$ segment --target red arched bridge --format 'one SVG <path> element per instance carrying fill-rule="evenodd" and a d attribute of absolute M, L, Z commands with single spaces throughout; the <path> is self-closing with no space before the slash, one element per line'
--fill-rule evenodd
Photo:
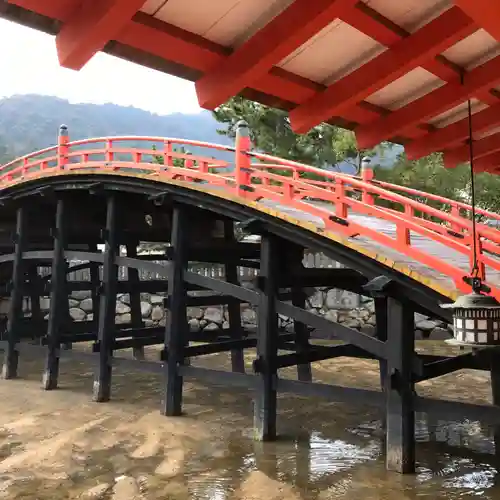
<path fill-rule="evenodd" d="M 58 145 L 26 155 L 2 166 L 0 172 L 0 185 L 5 188 L 48 176 L 101 174 L 141 178 L 203 192 L 216 199 L 224 199 L 253 209 L 320 235 L 327 240 L 334 241 L 417 281 L 447 297 L 454 298 L 459 294 L 470 292 L 470 287 L 464 279 L 471 270 L 473 241 L 470 205 L 409 188 L 375 180 L 371 171 L 366 171 L 360 177 L 324 170 L 250 150 L 248 138 L 243 137 L 235 148 L 185 139 L 128 136 L 96 138 L 73 141 L 63 134 Z M 478 223 L 476 238 L 480 275 L 496 298 L 500 299 L 500 233 L 496 228 L 500 215 L 478 208 L 476 212 L 485 221 Z M 214 159 L 222 152 L 234 155 L 234 159 L 222 160 Z M 198 154 L 184 153 L 184 148 L 195 148 Z"/>
<path fill-rule="evenodd" d="M 66 127 L 62 127 L 58 144 L 3 165 L 0 170 L 0 268 L 2 310 L 8 313 L 0 344 L 5 351 L 3 377 L 17 377 L 19 352 L 42 351 L 46 358 L 42 386 L 47 390 L 58 387 L 60 357 L 95 359 L 94 401 L 108 401 L 111 395 L 112 367 L 160 372 L 165 378 L 161 411 L 167 415 L 181 415 L 183 380 L 192 378 L 220 384 L 254 389 L 256 437 L 267 440 L 275 438 L 277 392 L 306 394 L 385 408 L 387 415 L 387 467 L 402 472 L 414 471 L 414 420 L 416 410 L 498 423 L 500 419 L 500 395 L 494 393 L 494 406 L 436 400 L 417 394 L 418 383 L 465 368 L 496 371 L 495 349 L 487 347 L 470 353 L 436 355 L 414 350 L 415 312 L 449 325 L 452 314 L 439 306 L 471 290 L 466 277 L 470 271 L 474 245 L 478 254 L 478 270 L 489 292 L 500 299 L 500 233 L 496 228 L 500 215 L 479 209 L 475 242 L 468 204 L 375 180 L 368 169 L 359 177 L 327 171 L 252 151 L 247 127 L 240 123 L 235 147 L 160 137 L 109 137 L 70 141 Z M 372 298 L 376 324 L 371 333 L 349 326 L 307 307 L 307 298 L 315 288 L 330 287 Z M 312 382 L 311 362 L 344 356 L 378 360 L 382 391 L 346 387 Z M 223 306 L 227 321 L 210 330 L 193 331 L 188 320 L 188 307 Z M 166 318 L 161 324 L 145 324 L 141 309 L 141 293 L 163 295 Z M 196 357 L 230 351 L 233 373 L 196 366 Z M 92 300 L 92 315 L 82 319 L 72 315 L 71 296 L 84 290 Z M 303 264 L 305 250 L 323 253 L 345 267 L 309 268 Z M 194 262 L 219 263 L 224 269 L 223 277 L 203 276 L 189 266 Z M 116 320 L 118 297 L 129 295 L 130 313 L 127 321 Z M 154 256 L 138 252 L 141 242 L 161 243 L 162 253 Z M 240 284 L 238 270 L 243 267 L 257 272 L 250 287 Z M 241 304 L 255 308 L 256 325 L 242 321 Z M 245 366 L 244 350 L 256 348 L 252 375 Z M 68 280 L 68 272 L 88 268 L 89 280 Z M 297 365 L 298 381 L 280 375 L 279 369 Z M 50 313 L 44 317 L 39 298 L 50 298 Z M 136 360 L 116 354 L 132 347 Z M 154 273 L 155 279 L 141 280 L 140 269 Z M 314 337 L 326 338 L 337 340 L 329 345 L 315 343 Z M 144 353 L 144 347 L 157 345 L 159 350 Z M 281 319 L 288 318 L 292 328 L 284 328 Z M 43 266 L 51 268 L 48 277 L 41 272 Z M 22 305 L 26 298 L 31 303 L 29 311 Z M 238 238 L 246 233 L 260 238 Z M 91 349 L 70 348 L 90 345 Z"/>

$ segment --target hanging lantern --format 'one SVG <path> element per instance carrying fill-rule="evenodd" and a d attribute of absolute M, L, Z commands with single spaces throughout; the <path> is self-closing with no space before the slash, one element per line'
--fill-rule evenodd
<path fill-rule="evenodd" d="M 454 336 L 453 343 L 482 346 L 480 345 L 500 345 L 500 303 L 493 297 L 474 291 L 473 293 L 459 297 L 454 303 L 441 305 L 442 308 L 453 308 L 453 332 Z"/>
<path fill-rule="evenodd" d="M 464 345 L 477 346 L 500 345 L 500 304 L 494 297 L 486 295 L 481 292 L 490 290 L 482 284 L 478 266 L 477 249 L 476 226 L 475 193 L 474 182 L 474 160 L 471 100 L 468 99 L 468 133 L 469 137 L 468 144 L 469 148 L 471 199 L 472 251 L 472 260 L 473 264 L 470 277 L 465 277 L 464 281 L 470 284 L 473 291 L 471 294 L 461 296 L 452 304 L 441 305 L 442 308 L 453 308 L 453 327 L 454 339 L 448 342 Z M 464 83 L 462 74 L 462 84 Z"/>

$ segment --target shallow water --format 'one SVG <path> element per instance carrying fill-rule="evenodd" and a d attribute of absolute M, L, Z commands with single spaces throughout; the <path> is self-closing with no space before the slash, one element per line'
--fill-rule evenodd
<path fill-rule="evenodd" d="M 63 390 L 47 393 L 39 390 L 40 361 L 31 364 L 25 381 L 0 381 L 0 397 L 4 403 L 0 418 L 0 498 L 54 500 L 70 498 L 97 498 L 119 500 L 167 499 L 220 500 L 323 500 L 353 498 L 394 500 L 470 498 L 500 500 L 500 477 L 491 430 L 474 422 L 456 423 L 430 419 L 424 414 L 417 414 L 417 474 L 404 476 L 384 471 L 384 431 L 379 414 L 363 407 L 327 402 L 311 398 L 284 396 L 279 398 L 279 439 L 273 443 L 259 443 L 252 440 L 252 401 L 250 392 L 220 387 L 206 387 L 200 384 L 187 384 L 184 400 L 185 416 L 174 419 L 161 417 L 157 411 L 162 380 L 155 376 L 117 372 L 114 377 L 113 402 L 105 404 L 91 403 L 91 367 L 73 363 L 62 365 Z M 97 491 L 100 496 L 89 496 Z"/>

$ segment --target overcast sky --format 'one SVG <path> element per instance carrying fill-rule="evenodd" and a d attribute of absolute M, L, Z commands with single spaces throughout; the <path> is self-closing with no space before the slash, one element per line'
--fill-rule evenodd
<path fill-rule="evenodd" d="M 0 66 L 1 70 L 0 87 L 0 98 L 11 95 L 33 93 L 57 96 L 76 103 L 80 102 L 103 103 L 110 102 L 126 106 L 130 105 L 161 114 L 176 112 L 192 113 L 200 111 L 192 83 L 106 55 L 99 53 L 79 72 L 61 68 L 58 64 L 54 38 L 50 36 L 0 19 Z"/>

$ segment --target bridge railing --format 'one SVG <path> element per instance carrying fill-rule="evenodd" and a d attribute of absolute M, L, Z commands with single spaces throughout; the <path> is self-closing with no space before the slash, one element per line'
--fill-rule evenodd
<path fill-rule="evenodd" d="M 271 200 L 275 203 L 306 213 L 321 222 L 325 229 L 334 231 L 350 238 L 364 238 L 401 253 L 450 277 L 461 291 L 469 291 L 468 285 L 462 280 L 466 270 L 415 243 L 418 238 L 427 238 L 472 260 L 472 245 L 477 247 L 479 266 L 478 273 L 488 283 L 488 273 L 500 271 L 500 231 L 480 222 L 477 225 L 477 239 L 473 241 L 472 226 L 469 216 L 471 207 L 464 203 L 408 188 L 374 180 L 369 174 L 359 177 L 318 168 L 252 151 L 248 132 L 240 129 L 234 147 L 183 139 L 128 136 L 98 138 L 70 141 L 66 129 L 62 128 L 57 145 L 16 159 L 0 168 L 0 186 L 7 186 L 20 180 L 61 171 L 77 170 L 122 173 L 130 172 L 192 183 L 203 183 L 206 188 L 220 189 L 251 201 Z M 363 217 L 381 220 L 392 229 L 388 232 L 372 226 Z M 477 213 L 495 221 L 500 220 L 500 215 L 478 208 Z M 500 291 L 490 283 L 494 295 L 500 295 Z M 431 202 L 440 203 L 440 209 L 431 206 Z"/>

